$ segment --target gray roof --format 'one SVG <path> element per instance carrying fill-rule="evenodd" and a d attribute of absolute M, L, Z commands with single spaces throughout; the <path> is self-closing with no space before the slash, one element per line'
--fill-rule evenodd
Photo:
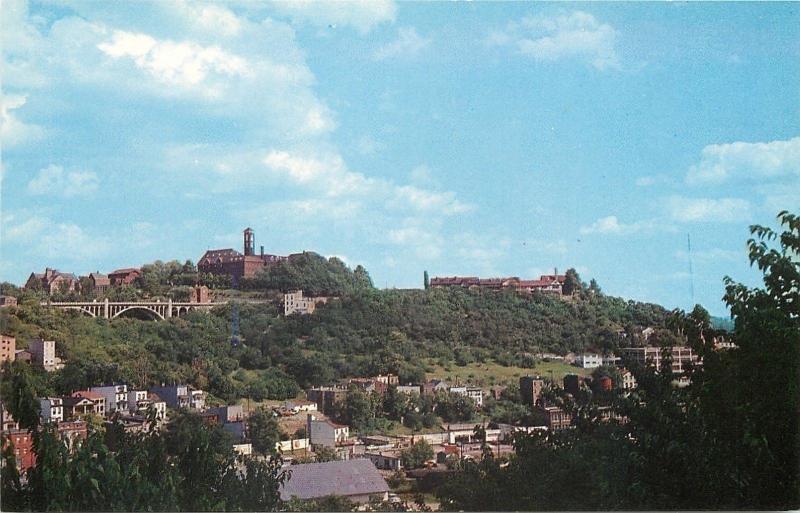
<path fill-rule="evenodd" d="M 388 485 L 375 466 L 369 459 L 354 459 L 354 460 L 294 465 L 290 467 L 291 477 L 282 485 L 280 493 L 282 500 L 288 500 L 295 496 L 300 499 L 308 499 L 319 498 L 331 495 L 345 496 L 379 494 L 390 491 Z"/>

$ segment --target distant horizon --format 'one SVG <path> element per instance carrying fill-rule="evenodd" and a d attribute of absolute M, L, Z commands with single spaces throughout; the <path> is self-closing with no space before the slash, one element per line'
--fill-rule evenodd
<path fill-rule="evenodd" d="M 171 255 L 196 262 L 207 248 L 241 248 L 241 230 L 250 225 L 269 254 L 289 254 L 301 248 L 367 268 L 378 288 L 419 288 L 424 269 L 432 276 L 529 277 L 574 267 L 585 281 L 595 278 L 606 294 L 688 310 L 699 303 L 714 315 L 725 316 L 724 275 L 751 286 L 760 284 L 760 274 L 749 266 L 746 248 L 750 224 L 774 225 L 779 210 L 796 209 L 800 192 L 800 5 L 793 3 L 400 3 L 392 0 L 326 4 L 231 2 L 41 3 L 11 0 L 2 3 L 2 164 L 0 168 L 0 279 L 18 284 L 47 266 L 75 274 L 140 265 Z"/>

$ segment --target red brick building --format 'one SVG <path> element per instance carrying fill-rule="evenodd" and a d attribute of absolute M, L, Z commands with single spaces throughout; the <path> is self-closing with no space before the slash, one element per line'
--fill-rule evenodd
<path fill-rule="evenodd" d="M 552 275 L 541 275 L 538 280 L 522 280 L 518 277 L 491 278 L 463 277 L 456 276 L 452 277 L 436 277 L 430 279 L 430 288 L 454 287 L 475 288 L 489 290 L 498 290 L 509 289 L 524 293 L 542 292 L 545 293 L 562 294 L 563 285 L 566 279 L 566 275 L 560 275 L 556 273 Z"/>
<path fill-rule="evenodd" d="M 75 275 L 70 273 L 62 273 L 54 269 L 46 268 L 45 273 L 32 273 L 25 284 L 24 288 L 29 289 L 36 289 L 40 288 L 50 295 L 61 291 L 72 292 L 80 289 L 79 282 Z"/>
<path fill-rule="evenodd" d="M 208 250 L 199 260 L 197 266 L 199 272 L 218 275 L 229 275 L 235 280 L 242 278 L 251 278 L 261 269 L 271 266 L 281 261 L 287 260 L 289 257 L 265 254 L 262 245 L 260 254 L 255 254 L 254 245 L 254 231 L 248 227 L 244 232 L 244 255 L 231 248 L 224 249 Z"/>
<path fill-rule="evenodd" d="M 109 273 L 108 278 L 111 285 L 115 286 L 132 284 L 141 274 L 140 268 L 125 268 L 123 269 L 119 269 Z"/>
<path fill-rule="evenodd" d="M 36 458 L 33 449 L 33 437 L 29 431 L 20 429 L 14 429 L 3 433 L 2 438 L 2 446 L 5 451 L 8 444 L 12 445 L 16 462 L 16 467 L 19 472 L 23 472 L 35 466 Z"/>

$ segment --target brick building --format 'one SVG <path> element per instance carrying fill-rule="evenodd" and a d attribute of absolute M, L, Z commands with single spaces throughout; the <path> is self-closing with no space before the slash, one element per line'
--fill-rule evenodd
<path fill-rule="evenodd" d="M 125 268 L 121 269 L 118 269 L 108 274 L 108 278 L 111 286 L 131 285 L 141 274 L 141 270 L 137 268 Z"/>
<path fill-rule="evenodd" d="M 561 295 L 566 276 L 556 273 L 552 275 L 542 275 L 536 280 L 523 280 L 518 277 L 490 278 L 466 277 L 435 277 L 430 279 L 430 288 L 436 288 L 452 287 L 471 288 L 490 290 L 515 290 L 521 293 L 530 293 L 537 292 Z"/>
<path fill-rule="evenodd" d="M 260 270 L 287 259 L 289 257 L 265 254 L 262 245 L 260 254 L 256 254 L 254 248 L 254 231 L 248 227 L 244 232 L 244 255 L 231 248 L 224 249 L 208 250 L 199 260 L 197 266 L 198 272 L 217 275 L 229 275 L 235 281 L 241 278 L 251 278 Z"/>
<path fill-rule="evenodd" d="M 15 337 L 7 335 L 0 335 L 0 363 L 7 361 L 14 361 L 15 359 L 16 348 Z"/>
<path fill-rule="evenodd" d="M 75 275 L 70 273 L 62 273 L 54 269 L 46 268 L 45 273 L 32 273 L 28 279 L 24 287 L 26 289 L 40 289 L 51 295 L 57 292 L 73 292 L 79 290 L 79 282 Z"/>
<path fill-rule="evenodd" d="M 91 283 L 92 287 L 92 291 L 96 294 L 102 294 L 106 292 L 111 286 L 111 282 L 109 277 L 98 272 L 88 274 L 88 278 Z"/>

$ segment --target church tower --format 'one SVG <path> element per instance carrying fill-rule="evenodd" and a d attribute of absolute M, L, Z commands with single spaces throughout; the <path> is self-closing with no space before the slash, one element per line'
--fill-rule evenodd
<path fill-rule="evenodd" d="M 252 229 L 248 227 L 244 231 L 244 256 L 254 256 L 254 233 Z"/>

